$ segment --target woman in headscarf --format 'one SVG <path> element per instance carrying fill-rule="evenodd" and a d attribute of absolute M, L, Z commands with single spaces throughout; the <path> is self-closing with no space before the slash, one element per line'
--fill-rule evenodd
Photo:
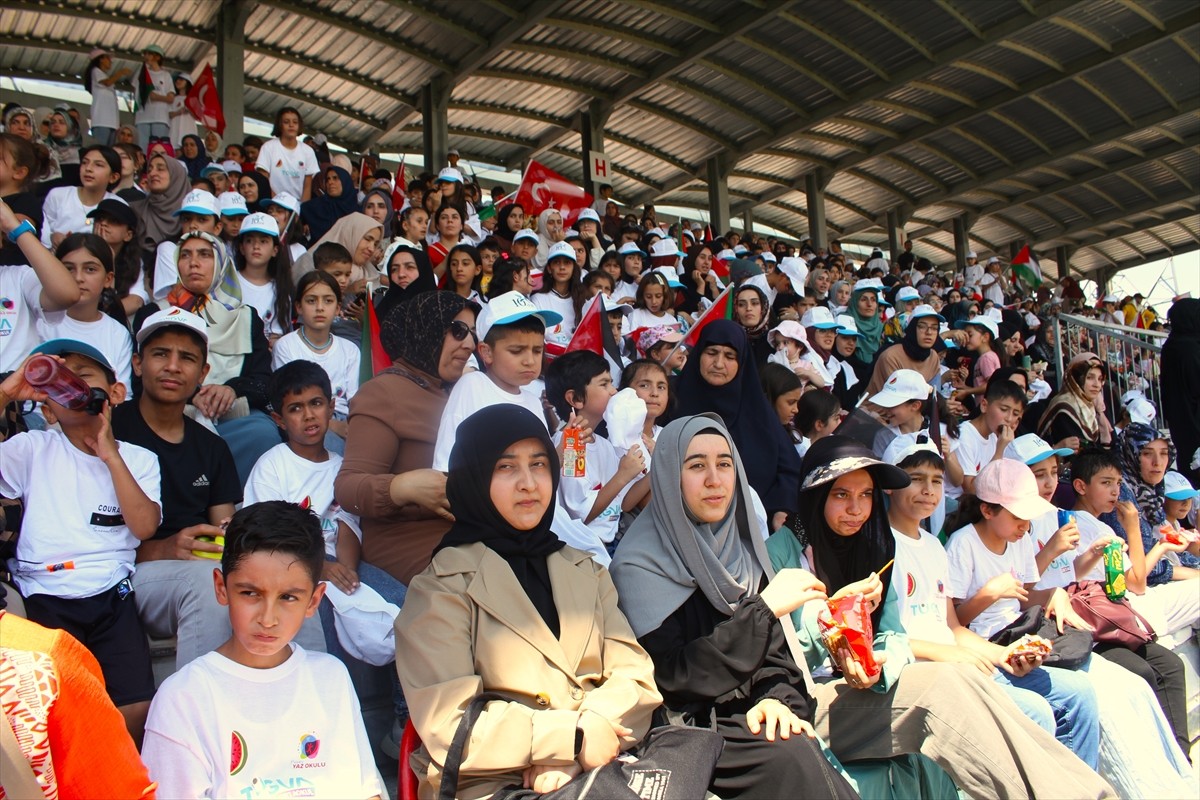
<path fill-rule="evenodd" d="M 1067 447 L 1074 450 L 1111 442 L 1111 425 L 1104 414 L 1102 397 L 1106 372 L 1103 362 L 1093 353 L 1084 352 L 1073 357 L 1067 365 L 1062 389 L 1051 397 L 1037 425 L 1038 434 L 1057 448 Z"/>
<path fill-rule="evenodd" d="M 848 309 L 848 313 L 855 321 L 859 336 L 856 354 L 865 363 L 873 363 L 882 343 L 884 322 L 880 313 L 880 296 L 882 292 L 882 286 L 878 280 L 865 279 L 857 282 L 854 287 Z"/>
<path fill-rule="evenodd" d="M 386 187 L 375 187 L 365 193 L 358 210 L 377 221 L 383 226 L 385 239 L 393 235 L 396 226 L 391 192 Z"/>
<path fill-rule="evenodd" d="M 767 294 L 757 285 L 744 283 L 733 291 L 733 319 L 744 331 L 748 340 L 752 360 L 756 366 L 764 366 L 774 349 L 767 334 L 769 326 L 770 306 Z"/>
<path fill-rule="evenodd" d="M 310 240 L 314 241 L 322 239 L 338 220 L 358 210 L 357 197 L 350 174 L 340 167 L 331 166 L 326 169 L 324 175 L 324 192 L 301 204 L 300 215 L 302 220 L 308 227 Z"/>
<path fill-rule="evenodd" d="M 700 299 L 705 298 L 715 302 L 721 291 L 716 274 L 713 270 L 714 252 L 708 244 L 697 244 L 690 247 L 683 261 L 684 270 L 678 277 L 684 288 L 682 293 L 683 301 L 675 305 L 675 310 L 695 315 L 699 312 Z"/>
<path fill-rule="evenodd" d="M 147 165 L 146 185 L 147 193 L 143 198 L 130 204 L 138 218 L 138 225 L 135 242 L 152 257 L 155 250 L 160 243 L 177 237 L 181 231 L 180 219 L 176 214 L 181 207 L 183 199 L 191 188 L 184 165 L 176 159 L 160 154 L 155 154 L 149 158 Z"/>
<path fill-rule="evenodd" d="M 1055 354 L 1054 338 L 1055 328 L 1049 317 L 1042 317 L 1039 324 L 1034 333 L 1034 342 L 1027 352 L 1033 363 L 1044 362 L 1047 366 L 1043 377 L 1055 391 L 1059 388 L 1059 380 L 1057 362 Z M 1200 379 L 1200 358 L 1197 358 L 1195 376 Z M 1200 397 L 1200 384 L 1197 384 L 1196 393 L 1193 397 Z"/>
<path fill-rule="evenodd" d="M 364 559 L 385 570 L 405 584 L 428 565 L 434 549 L 453 521 L 446 499 L 446 475 L 431 469 L 439 423 L 452 385 L 461 378 L 467 361 L 475 349 L 475 307 L 451 292 L 434 291 L 420 294 L 389 312 L 381 321 L 380 341 L 393 365 L 361 385 L 351 402 L 344 462 L 334 485 L 337 502 L 361 519 Z"/>
<path fill-rule="evenodd" d="M 918 306 L 908 320 L 902 340 L 884 350 L 875 362 L 871 380 L 866 390 L 868 394 L 876 394 L 896 370 L 909 369 L 920 373 L 931 385 L 939 375 L 941 364 L 940 352 L 945 350 L 945 345 L 941 343 L 940 324 L 946 320 L 927 306 Z"/>
<path fill-rule="evenodd" d="M 1179 450 L 1178 471 L 1189 476 L 1194 486 L 1200 486 L 1200 465 L 1193 466 L 1200 448 L 1200 299 L 1187 298 L 1175 301 L 1169 310 L 1170 334 L 1162 347 L 1160 363 L 1162 407 L 1173 440 Z"/>
<path fill-rule="evenodd" d="M 791 797 L 850 798 L 858 794 L 826 759 L 810 728 L 815 709 L 804 675 L 791 653 L 780 619 L 809 600 L 824 600 L 824 588 L 809 573 L 796 569 L 775 575 L 757 526 L 746 471 L 728 430 L 715 413 L 677 419 L 659 433 L 651 469 L 652 500 L 624 537 L 612 564 L 612 573 L 632 629 L 653 660 L 655 679 L 672 722 L 715 729 L 726 741 L 711 788 L 719 797 Z"/>
<path fill-rule="evenodd" d="M 421 293 L 437 290 L 437 282 L 435 274 L 424 251 L 403 239 L 395 239 L 389 246 L 384 256 L 383 262 L 389 281 L 386 293 L 376 302 L 376 314 L 381 321 L 402 303 Z"/>
<path fill-rule="evenodd" d="M 903 488 L 911 482 L 906 471 L 879 461 L 867 447 L 846 436 L 830 435 L 814 442 L 803 460 L 799 531 L 781 530 L 766 545 L 775 569 L 811 568 L 831 598 L 862 595 L 871 614 L 874 656 L 880 669 L 873 675 L 845 651 L 831 657 L 822 644 L 817 617 L 824 603 L 809 603 L 792 615 L 805 663 L 814 670 L 829 657 L 838 677 L 817 679 L 812 693 L 817 700 L 816 729 L 843 763 L 921 753 L 933 760 L 971 797 L 1110 797 L 1107 784 L 1047 731 L 1024 715 L 997 683 L 974 664 L 931 661 L 915 662 L 900 620 L 899 605 L 907 591 L 901 582 L 917 578 L 882 569 L 895 557 L 896 545 L 884 505 L 885 491 Z"/>
<path fill-rule="evenodd" d="M 524 785 L 540 793 L 557 788 L 585 769 L 600 766 L 636 744 L 648 731 L 652 713 L 662 700 L 653 683 L 653 665 L 618 608 L 613 578 L 586 553 L 566 546 L 551 529 L 560 471 L 557 454 L 543 423 L 523 407 L 505 404 L 486 407 L 464 420 L 450 458 L 446 492 L 455 517 L 453 525 L 437 547 L 430 567 L 412 581 L 396 625 L 397 665 L 413 723 L 424 745 L 412 758 L 425 797 L 438 792 L 449 746 L 468 703 L 481 692 L 501 692 L 508 700 L 488 702 L 475 721 L 460 769 L 455 798 L 486 798 L 504 787 Z"/>
<path fill-rule="evenodd" d="M 539 214 L 537 224 L 537 232 L 539 236 L 538 251 L 531 266 L 538 268 L 544 268 L 547 263 L 549 249 L 557 242 L 565 241 L 566 234 L 564 221 L 561 212 L 554 208 L 547 208 Z"/>
<path fill-rule="evenodd" d="M 689 357 L 676 384 L 680 416 L 714 412 L 720 416 L 739 449 L 752 455 L 746 469 L 748 481 L 760 498 L 773 531 L 785 515 L 795 508 L 800 462 L 794 447 L 782 426 L 766 423 L 778 417 L 761 390 L 757 371 L 744 328 L 731 320 L 715 320 L 702 329 L 693 356 Z"/>
<path fill-rule="evenodd" d="M 201 178 L 203 168 L 211 162 L 205 151 L 203 142 L 197 134 L 187 134 L 182 137 L 178 158 L 186 167 L 189 178 L 192 182 Z"/>
<path fill-rule="evenodd" d="M 79 150 L 82 145 L 82 135 L 79 125 L 66 106 L 58 106 L 49 116 L 49 130 L 43 141 L 61 167 L 63 180 L 71 184 L 78 183 L 80 167 L 80 157 Z"/>
<path fill-rule="evenodd" d="M 267 177 L 256 171 L 251 170 L 243 173 L 239 178 L 237 184 L 237 190 L 245 199 L 248 209 L 252 213 L 261 209 L 260 204 L 272 197 L 272 193 L 269 181 Z"/>
<path fill-rule="evenodd" d="M 176 307 L 200 316 L 207 324 L 208 371 L 203 385 L 190 401 L 202 415 L 214 423 L 217 431 L 229 444 L 243 485 L 259 456 L 280 442 L 278 428 L 269 416 L 268 382 L 271 374 L 271 356 L 262 321 L 251 306 L 243 304 L 234 265 L 221 240 L 205 232 L 193 232 L 182 235 L 175 256 L 179 279 L 165 299 L 144 305 L 136 315 L 133 328 L 135 334 L 152 314 L 167 308 Z"/>
<path fill-rule="evenodd" d="M 332 241 L 342 245 L 351 255 L 352 262 L 351 283 L 347 293 L 352 294 L 361 292 L 366 281 L 373 281 L 379 278 L 379 270 L 375 268 L 374 260 L 384 236 L 383 226 L 375 220 L 359 212 L 354 211 L 336 220 L 326 234 L 314 243 L 304 255 L 297 259 L 293 267 L 293 280 L 298 281 L 303 274 L 313 269 L 313 253 L 321 244 Z"/>
<path fill-rule="evenodd" d="M 507 253 L 511 252 L 512 240 L 516 233 L 524 227 L 525 219 L 524 210 L 520 204 L 514 202 L 501 208 L 498 213 L 498 219 L 496 228 L 492 235 L 499 243 L 503 252 Z"/>

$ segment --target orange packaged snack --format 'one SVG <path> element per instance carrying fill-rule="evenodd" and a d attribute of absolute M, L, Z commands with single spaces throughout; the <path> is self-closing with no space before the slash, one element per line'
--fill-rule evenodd
<path fill-rule="evenodd" d="M 1026 635 L 1013 644 L 1007 657 L 1007 661 L 1011 666 L 1020 657 L 1031 655 L 1036 655 L 1045 658 L 1053 651 L 1053 643 L 1042 637 L 1034 635 Z"/>
<path fill-rule="evenodd" d="M 878 674 L 880 669 L 873 656 L 873 629 L 870 610 L 863 595 L 859 594 L 826 601 L 826 606 L 818 615 L 818 621 L 824 646 L 833 655 L 844 649 L 849 651 L 853 659 L 862 666 L 867 675 L 872 677 Z"/>

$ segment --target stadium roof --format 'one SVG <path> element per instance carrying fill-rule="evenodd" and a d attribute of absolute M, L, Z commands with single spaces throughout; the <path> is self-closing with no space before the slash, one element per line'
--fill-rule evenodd
<path fill-rule="evenodd" d="M 1080 271 L 1113 270 L 1200 248 L 1200 5 L 1191 0 L 614 0 L 260 0 L 244 3 L 246 114 L 268 119 L 285 104 L 301 107 L 308 126 L 351 148 L 377 147 L 385 152 L 422 152 L 419 92 L 431 82 L 449 88 L 449 141 L 464 157 L 517 168 L 531 155 L 569 176 L 581 176 L 579 111 L 604 117 L 604 149 L 613 165 L 616 196 L 624 202 L 707 208 L 706 163 L 715 156 L 728 166 L 731 211 L 753 210 L 756 219 L 799 237 L 807 232 L 805 182 L 810 173 L 826 186 L 827 226 L 843 240 L 887 246 L 886 215 L 895 210 L 920 253 L 941 264 L 953 259 L 952 218 L 967 215 L 973 249 L 1008 256 L 1009 243 L 1022 239 L 1045 253 L 1062 244 L 1073 249 L 1072 267 Z M 153 41 L 165 48 L 168 65 L 190 69 L 214 55 L 221 0 L 7 0 L 0 9 L 0 75 L 60 80 L 81 74 L 95 45 L 128 60 Z"/>

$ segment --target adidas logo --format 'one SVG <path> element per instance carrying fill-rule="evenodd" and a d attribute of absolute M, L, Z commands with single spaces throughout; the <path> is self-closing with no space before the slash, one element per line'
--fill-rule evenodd
<path fill-rule="evenodd" d="M 192 483 L 193 487 L 208 487 L 210 484 L 209 480 L 205 474 L 203 474 Z"/>

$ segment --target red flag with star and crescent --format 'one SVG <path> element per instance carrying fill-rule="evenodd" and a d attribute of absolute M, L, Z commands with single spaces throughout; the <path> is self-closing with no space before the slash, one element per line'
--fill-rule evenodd
<path fill-rule="evenodd" d="M 521 184 L 516 193 L 515 200 L 523 209 L 527 215 L 536 217 L 548 208 L 558 209 L 562 215 L 566 227 L 571 227 L 583 209 L 592 207 L 594 197 L 566 178 L 537 161 L 530 161 L 524 173 Z"/>
<path fill-rule="evenodd" d="M 198 121 L 208 129 L 216 132 L 219 136 L 224 134 L 226 124 L 211 65 L 206 64 L 186 97 L 184 103 L 187 108 Z"/>

